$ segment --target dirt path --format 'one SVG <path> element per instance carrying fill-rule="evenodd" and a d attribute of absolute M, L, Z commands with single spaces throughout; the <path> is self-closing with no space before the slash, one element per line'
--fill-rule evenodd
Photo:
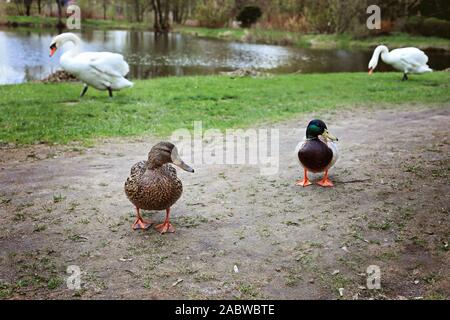
<path fill-rule="evenodd" d="M 310 114 L 275 126 L 280 129 L 280 173 L 274 176 L 260 176 L 258 168 L 251 166 L 195 166 L 196 174 L 180 173 L 186 191 L 173 209 L 173 221 L 178 233 L 161 236 L 154 231 L 132 232 L 130 227 L 134 216 L 133 208 L 124 195 L 123 185 L 132 164 L 145 158 L 155 140 L 147 139 L 105 142 L 94 148 L 80 151 L 72 147 L 51 148 L 40 146 L 24 149 L 0 149 L 0 298 L 145 298 L 285 298 L 289 299 L 324 298 L 340 298 L 339 288 L 343 288 L 343 298 L 450 298 L 449 273 L 449 167 L 450 107 L 439 108 L 417 108 L 375 111 L 371 110 L 320 115 L 340 139 L 341 158 L 330 174 L 336 188 L 326 189 L 315 186 L 303 188 L 294 185 L 301 172 L 293 156 L 293 151 Z M 77 264 L 81 270 L 82 291 L 73 291 L 66 288 L 66 267 Z M 366 290 L 366 267 L 377 264 L 381 270 L 381 290 Z M 145 214 L 157 222 L 163 220 L 163 212 Z M 235 264 L 240 273 L 232 271 Z"/>

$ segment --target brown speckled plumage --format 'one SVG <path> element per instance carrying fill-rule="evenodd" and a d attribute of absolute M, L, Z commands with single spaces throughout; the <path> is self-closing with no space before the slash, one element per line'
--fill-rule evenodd
<path fill-rule="evenodd" d="M 148 161 L 142 161 L 135 164 L 131 169 L 131 173 L 125 184 L 125 192 L 129 200 L 138 208 L 146 210 L 163 210 L 172 206 L 181 196 L 183 189 L 181 181 L 177 176 L 176 169 L 169 164 L 170 160 L 166 155 L 155 148 L 156 146 L 150 151 Z M 162 147 L 172 150 L 173 145 L 169 143 L 165 143 Z"/>

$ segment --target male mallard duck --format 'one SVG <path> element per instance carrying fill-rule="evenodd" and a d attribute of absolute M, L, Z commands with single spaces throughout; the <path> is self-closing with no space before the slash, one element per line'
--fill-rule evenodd
<path fill-rule="evenodd" d="M 338 158 L 338 152 L 336 142 L 338 139 L 329 133 L 326 124 L 320 120 L 312 120 L 308 125 L 306 132 L 306 138 L 296 146 L 296 152 L 300 163 L 304 169 L 304 179 L 297 181 L 297 185 L 305 187 L 311 184 L 307 176 L 307 172 L 308 170 L 315 173 L 322 172 L 326 172 L 322 180 L 317 183 L 324 187 L 332 187 L 333 183 L 328 178 L 328 170 L 334 165 Z"/>
<path fill-rule="evenodd" d="M 194 169 L 189 166 L 181 160 L 176 147 L 170 142 L 161 142 L 152 147 L 148 155 L 148 160 L 136 163 L 131 169 L 131 173 L 125 184 L 125 192 L 128 198 L 136 207 L 137 215 L 137 219 L 132 226 L 134 230 L 141 229 L 146 229 L 150 227 L 152 223 L 144 221 L 140 214 L 140 209 L 149 210 L 166 210 L 166 217 L 164 223 L 160 224 L 155 227 L 160 233 L 173 232 L 175 231 L 169 220 L 170 208 L 180 197 L 182 193 L 182 183 L 177 176 L 175 168 L 169 164 L 173 164 L 188 172 L 194 172 Z"/>

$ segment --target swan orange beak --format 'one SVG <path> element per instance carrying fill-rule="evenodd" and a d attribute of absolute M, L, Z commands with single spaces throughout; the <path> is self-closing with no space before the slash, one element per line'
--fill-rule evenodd
<path fill-rule="evenodd" d="M 49 56 L 52 57 L 55 53 L 57 49 L 58 48 L 54 47 L 50 49 L 50 53 Z"/>
<path fill-rule="evenodd" d="M 373 68 L 369 68 L 368 74 L 371 75 L 373 72 Z"/>

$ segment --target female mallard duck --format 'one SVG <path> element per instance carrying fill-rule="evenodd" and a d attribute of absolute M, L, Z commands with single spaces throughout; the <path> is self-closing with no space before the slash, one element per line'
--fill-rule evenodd
<path fill-rule="evenodd" d="M 338 158 L 338 152 L 336 142 L 338 139 L 329 133 L 326 124 L 320 120 L 312 120 L 308 125 L 306 132 L 306 139 L 297 145 L 296 152 L 298 159 L 304 170 L 304 179 L 297 181 L 297 185 L 305 187 L 311 184 L 307 176 L 307 172 L 308 170 L 315 173 L 321 172 L 325 172 L 323 179 L 316 184 L 318 184 L 324 187 L 333 187 L 333 183 L 328 178 L 328 170 L 334 165 Z"/>
<path fill-rule="evenodd" d="M 189 166 L 181 160 L 176 147 L 170 142 L 160 142 L 152 148 L 148 155 L 148 160 L 136 163 L 131 169 L 131 173 L 125 184 L 125 192 L 129 200 L 135 205 L 137 213 L 137 219 L 132 226 L 134 230 L 141 229 L 146 229 L 150 227 L 152 223 L 144 221 L 140 214 L 140 209 L 149 210 L 166 210 L 166 218 L 164 223 L 160 224 L 155 227 L 160 233 L 173 232 L 175 231 L 169 220 L 170 208 L 180 197 L 182 193 L 182 182 L 177 178 L 176 169 L 169 164 L 173 164 L 184 170 L 193 173 L 194 169 Z"/>

